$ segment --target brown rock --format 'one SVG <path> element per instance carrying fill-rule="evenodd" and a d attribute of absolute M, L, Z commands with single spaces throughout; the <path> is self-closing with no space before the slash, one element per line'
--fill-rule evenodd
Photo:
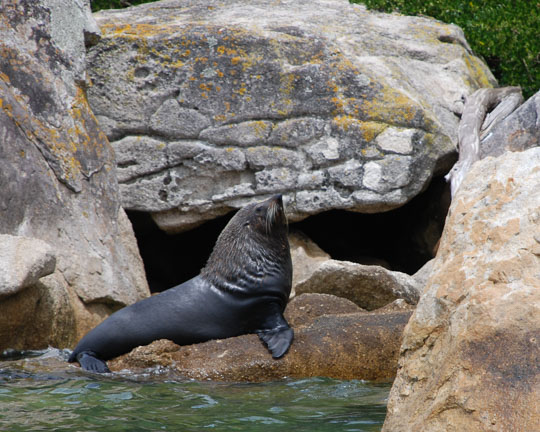
<path fill-rule="evenodd" d="M 379 266 L 372 266 L 359 264 L 347 261 L 340 261 L 330 259 L 317 264 L 307 278 L 298 282 L 295 287 L 297 295 L 304 293 L 326 293 L 349 299 L 361 307 L 368 310 L 375 310 L 399 298 L 404 298 L 409 304 L 416 304 L 420 294 L 420 289 L 412 277 L 404 273 L 391 271 Z"/>
<path fill-rule="evenodd" d="M 295 328 L 303 326 L 311 325 L 315 319 L 323 315 L 333 315 L 354 313 L 363 312 L 364 310 L 349 300 L 332 295 L 327 294 L 307 293 L 298 296 L 291 300 L 288 304 L 284 315 L 291 327 Z"/>
<path fill-rule="evenodd" d="M 309 278 L 317 267 L 323 262 L 332 258 L 329 255 L 321 249 L 308 237 L 303 233 L 299 231 L 294 231 L 289 234 L 289 241 L 291 254 L 291 258 L 293 263 L 293 277 L 291 294 L 291 298 L 296 295 L 295 287 L 298 282 Z"/>
<path fill-rule="evenodd" d="M 401 352 L 400 367 L 389 398 L 388 412 L 383 431 L 402 432 L 473 431 L 537 431 L 540 423 L 540 147 L 520 153 L 507 153 L 498 158 L 487 158 L 475 163 L 462 184 L 453 202 L 427 287 L 405 331 Z"/>
<path fill-rule="evenodd" d="M 295 378 L 321 376 L 343 379 L 391 379 L 395 374 L 402 331 L 410 315 L 411 311 L 386 312 L 358 312 L 339 315 L 318 315 L 333 310 L 353 310 L 357 307 L 348 302 L 322 295 L 300 296 L 291 303 L 288 315 L 302 325 L 295 328 L 295 339 L 289 353 L 280 360 L 273 360 L 256 335 L 248 335 L 222 340 L 216 340 L 196 345 L 179 347 L 168 341 L 157 341 L 145 347 L 141 347 L 108 363 L 112 371 L 126 369 L 137 371 L 146 368 L 159 366 L 172 370 L 183 377 L 227 381 L 266 381 L 291 377 Z M 331 306 L 326 307 L 319 304 L 324 297 Z M 305 312 L 307 316 L 301 317 L 301 312 Z"/>
<path fill-rule="evenodd" d="M 378 265 L 367 265 L 344 261 L 334 260 L 303 233 L 299 231 L 294 231 L 289 236 L 289 240 L 293 265 L 293 281 L 291 298 L 297 294 L 312 293 L 321 293 L 334 295 L 351 300 L 363 309 L 374 310 L 392 302 L 401 297 L 411 304 L 415 304 L 418 300 L 422 286 L 415 279 L 404 273 L 391 271 Z"/>
<path fill-rule="evenodd" d="M 70 297 L 65 282 L 55 274 L 44 278 L 35 284 L 4 299 L 0 303 L 0 348 L 26 349 L 32 347 L 41 347 L 49 345 L 60 346 L 68 346 L 73 340 L 75 332 L 75 318 L 70 303 Z"/>

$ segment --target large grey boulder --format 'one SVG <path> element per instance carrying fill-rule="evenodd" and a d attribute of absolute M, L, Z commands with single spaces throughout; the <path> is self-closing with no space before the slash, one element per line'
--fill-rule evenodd
<path fill-rule="evenodd" d="M 56 259 L 56 270 L 50 276 L 37 280 L 51 269 L 51 263 L 45 252 L 44 262 L 31 278 L 13 282 L 0 302 L 0 348 L 36 348 L 50 345 L 69 346 L 115 308 L 135 301 L 149 294 L 142 264 L 132 230 L 124 211 L 120 209 L 113 151 L 89 107 L 81 83 L 85 80 L 84 65 L 85 41 L 91 41 L 95 25 L 85 3 L 77 0 L 57 2 L 51 1 L 2 1 L 0 17 L 0 233 L 43 240 L 52 248 L 51 253 Z M 12 271 L 13 260 L 30 259 L 38 250 L 18 249 L 0 257 L 1 271 Z"/>
<path fill-rule="evenodd" d="M 104 36 L 89 52 L 89 101 L 116 151 L 123 207 L 151 213 L 162 230 L 181 231 L 272 193 L 284 193 L 291 222 L 325 210 L 338 208 L 362 212 L 378 212 L 401 206 L 424 189 L 434 174 L 447 170 L 455 154 L 456 133 L 463 97 L 495 82 L 487 67 L 472 53 L 459 28 L 430 19 L 376 13 L 344 0 L 305 0 L 266 2 L 261 0 L 191 1 L 168 0 L 121 10 L 102 11 L 95 16 Z"/>

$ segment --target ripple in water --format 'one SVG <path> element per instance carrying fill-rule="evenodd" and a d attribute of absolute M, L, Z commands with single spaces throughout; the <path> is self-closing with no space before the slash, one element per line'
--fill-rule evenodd
<path fill-rule="evenodd" d="M 64 354 L 55 350 L 56 361 L 64 370 L 55 367 L 53 371 L 42 365 L 36 366 L 32 355 L 14 360 L 0 361 L 0 430 L 17 432 L 54 430 L 59 431 L 199 431 L 203 430 L 234 431 L 326 431 L 379 431 L 383 423 L 390 384 L 382 384 L 317 378 L 266 383 L 225 383 L 153 380 L 112 376 L 98 377 L 85 375 L 64 364 Z"/>

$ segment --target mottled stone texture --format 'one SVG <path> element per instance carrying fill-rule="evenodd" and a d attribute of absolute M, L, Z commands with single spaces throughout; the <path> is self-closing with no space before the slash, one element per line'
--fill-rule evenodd
<path fill-rule="evenodd" d="M 498 158 L 489 157 L 474 164 L 454 199 L 427 287 L 405 331 L 401 350 L 400 367 L 389 398 L 388 413 L 383 430 L 388 432 L 509 431 L 534 431 L 540 423 L 540 147 L 518 153 L 506 153 Z"/>
<path fill-rule="evenodd" d="M 144 273 L 129 221 L 119 206 L 118 189 L 112 149 L 89 107 L 81 84 L 84 80 L 84 38 L 91 39 L 93 25 L 85 3 L 81 1 L 64 1 L 65 8 L 47 1 L 8 1 L 2 1 L 0 17 L 0 233 L 40 239 L 49 245 L 56 260 L 56 272 L 23 290 L 12 290 L 12 295 L 0 301 L 0 348 L 36 348 L 51 345 L 63 347 L 73 343 L 115 307 L 133 302 L 148 294 Z M 12 272 L 9 256 L 0 265 L 0 272 Z M 63 22 L 71 23 L 61 29 L 55 25 Z"/>
<path fill-rule="evenodd" d="M 384 211 L 400 206 L 419 193 L 436 173 L 448 169 L 454 155 L 461 98 L 480 88 L 496 83 L 486 66 L 472 54 L 459 28 L 429 19 L 380 14 L 342 0 L 296 0 L 269 2 L 260 0 L 192 1 L 169 0 L 116 11 L 103 11 L 95 15 L 104 37 L 89 52 L 89 102 L 116 150 L 123 207 L 150 212 L 161 228 L 168 231 L 182 231 L 269 194 L 283 192 L 291 222 L 325 210 L 338 208 L 364 212 Z"/>

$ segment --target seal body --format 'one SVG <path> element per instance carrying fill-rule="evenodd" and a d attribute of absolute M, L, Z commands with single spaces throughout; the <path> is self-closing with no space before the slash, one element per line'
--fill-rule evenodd
<path fill-rule="evenodd" d="M 284 318 L 283 314 L 290 293 L 292 280 L 292 266 L 287 235 L 287 224 L 282 202 L 282 196 L 278 195 L 260 203 L 249 205 L 238 211 L 220 235 L 206 265 L 198 276 L 182 284 L 117 311 L 83 337 L 69 358 L 70 362 L 78 361 L 84 369 L 99 372 L 108 372 L 105 361 L 128 352 L 138 346 L 148 344 L 157 339 L 168 339 L 180 345 L 185 345 L 256 332 L 275 358 L 280 358 L 288 351 L 293 339 L 293 332 Z"/>

